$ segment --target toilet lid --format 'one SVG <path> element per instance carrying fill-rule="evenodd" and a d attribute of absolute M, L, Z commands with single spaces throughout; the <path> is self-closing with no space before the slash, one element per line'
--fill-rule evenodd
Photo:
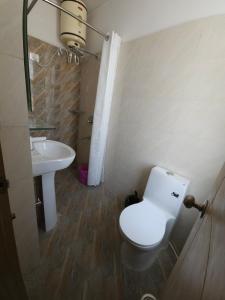
<path fill-rule="evenodd" d="M 120 216 L 120 227 L 125 236 L 134 243 L 144 247 L 157 245 L 163 238 L 166 230 L 166 225 L 168 218 L 165 213 L 149 201 L 145 200 L 137 204 L 132 205 L 124 209 Z"/>

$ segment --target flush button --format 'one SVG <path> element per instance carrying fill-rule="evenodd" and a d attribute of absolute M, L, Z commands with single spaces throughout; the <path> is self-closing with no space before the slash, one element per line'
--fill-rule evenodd
<path fill-rule="evenodd" d="M 174 192 L 170 194 L 173 195 L 171 196 L 178 198 L 179 196 L 180 195 Z"/>

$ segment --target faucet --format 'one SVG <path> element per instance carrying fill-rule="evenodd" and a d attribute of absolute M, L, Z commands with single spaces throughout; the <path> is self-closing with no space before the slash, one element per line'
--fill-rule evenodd
<path fill-rule="evenodd" d="M 31 137 L 30 135 L 30 149 L 32 152 L 33 148 L 34 150 L 33 143 L 38 142 L 44 141 L 48 138 L 44 137 Z"/>

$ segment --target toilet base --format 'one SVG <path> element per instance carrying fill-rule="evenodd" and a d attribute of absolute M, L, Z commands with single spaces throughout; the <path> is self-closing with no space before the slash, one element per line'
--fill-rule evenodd
<path fill-rule="evenodd" d="M 168 246 L 168 243 L 159 244 L 158 246 L 147 249 L 140 248 L 135 246 L 127 241 L 123 241 L 122 245 L 121 246 L 121 259 L 124 266 L 129 269 L 135 271 L 141 272 L 145 271 L 151 267 L 160 252 Z"/>

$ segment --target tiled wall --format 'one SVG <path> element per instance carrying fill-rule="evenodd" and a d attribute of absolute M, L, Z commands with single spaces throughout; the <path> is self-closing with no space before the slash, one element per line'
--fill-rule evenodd
<path fill-rule="evenodd" d="M 33 76 L 31 82 L 32 87 L 33 111 L 29 117 L 38 120 L 42 120 L 46 123 L 54 126 L 57 129 L 48 131 L 38 131 L 31 134 L 34 136 L 39 136 L 44 135 L 51 139 L 63 142 L 70 146 L 76 150 L 77 140 L 78 135 L 79 115 L 74 112 L 79 110 L 80 102 L 80 90 L 81 70 L 81 66 L 73 63 L 68 65 L 66 55 L 60 56 L 57 55 L 53 56 L 57 51 L 56 47 L 30 36 L 29 39 L 29 51 L 38 54 L 42 67 L 35 62 L 33 62 Z"/>
<path fill-rule="evenodd" d="M 225 74 L 225 15 L 192 21 L 124 44 L 122 49 L 116 86 L 113 101 L 113 112 L 111 120 L 109 141 L 106 156 L 107 167 L 105 171 L 107 187 L 116 195 L 124 195 L 136 189 L 143 192 L 152 166 L 157 165 L 170 169 L 190 179 L 191 183 L 189 192 L 195 195 L 198 201 L 203 201 L 207 198 L 217 174 L 225 159 L 225 139 L 224 135 L 225 121 L 225 86 L 224 82 Z M 197 214 L 196 212 L 182 208 L 179 220 L 174 232 L 173 238 L 177 246 L 181 248 Z"/>
<path fill-rule="evenodd" d="M 10 183 L 10 186 L 8 191 L 11 210 L 16 214 L 16 218 L 13 222 L 16 242 L 20 264 L 23 274 L 31 271 L 37 264 L 39 260 L 39 247 L 37 226 L 35 210 L 35 203 L 32 173 L 30 147 L 29 140 L 28 119 L 23 57 L 22 34 L 22 12 L 23 0 L 15 1 L 0 1 L 0 18 L 1 22 L 0 33 L 0 131 L 0 139 L 3 155 L 4 164 L 6 176 Z"/>
<path fill-rule="evenodd" d="M 95 105 L 96 95 L 98 79 L 100 63 L 100 56 L 97 58 L 92 56 L 88 56 L 82 61 L 81 68 L 81 93 L 80 110 L 81 112 L 79 120 L 79 135 L 77 151 L 77 158 L 78 164 L 88 163 L 89 159 L 90 145 L 90 140 L 92 132 L 92 124 L 88 123 L 88 119 L 92 117 L 94 113 L 94 109 Z"/>

